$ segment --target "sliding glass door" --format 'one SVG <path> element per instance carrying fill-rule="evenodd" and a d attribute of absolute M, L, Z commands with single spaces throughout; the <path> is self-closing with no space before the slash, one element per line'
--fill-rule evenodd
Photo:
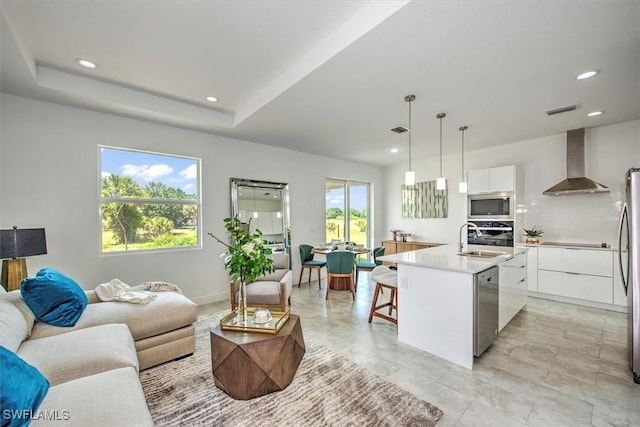
<path fill-rule="evenodd" d="M 369 207 L 369 183 L 331 179 L 326 179 L 326 241 L 338 240 L 342 242 L 352 242 L 369 247 L 370 240 Z"/>

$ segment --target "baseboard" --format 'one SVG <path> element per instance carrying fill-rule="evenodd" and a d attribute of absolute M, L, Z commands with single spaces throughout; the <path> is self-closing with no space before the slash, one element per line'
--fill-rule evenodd
<path fill-rule="evenodd" d="M 224 301 L 229 301 L 229 292 L 222 292 L 220 293 L 207 295 L 191 298 L 190 299 L 199 306 L 202 305 Z"/>
<path fill-rule="evenodd" d="M 544 299 L 547 299 L 562 302 L 578 305 L 618 312 L 623 313 L 627 313 L 627 306 L 622 306 L 616 305 L 597 302 L 561 296 L 543 293 L 528 291 L 528 296 Z"/>

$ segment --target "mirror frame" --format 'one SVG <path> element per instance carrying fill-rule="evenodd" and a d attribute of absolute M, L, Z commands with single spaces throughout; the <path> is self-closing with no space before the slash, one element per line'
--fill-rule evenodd
<path fill-rule="evenodd" d="M 282 207 L 283 231 L 282 229 L 283 238 L 284 252 L 290 255 L 288 260 L 291 264 L 291 255 L 290 251 L 291 243 L 290 218 L 289 184 L 285 183 L 257 180 L 238 178 L 230 178 L 230 184 L 231 216 L 235 218 L 239 216 L 238 190 L 241 188 L 273 190 L 282 190 Z"/>

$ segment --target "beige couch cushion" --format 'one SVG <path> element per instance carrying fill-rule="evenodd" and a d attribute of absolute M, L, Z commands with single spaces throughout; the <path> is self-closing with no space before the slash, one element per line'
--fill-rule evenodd
<path fill-rule="evenodd" d="M 86 376 L 114 369 L 125 367 L 131 367 L 138 371 L 138 360 L 134 343 L 128 328 L 126 324 L 108 324 L 74 331 L 56 336 L 37 339 L 29 339 L 22 344 L 16 353 L 28 363 L 36 367 L 49 381 L 52 386 Z"/>
<path fill-rule="evenodd" d="M 36 323 L 32 332 L 32 338 L 41 338 L 99 325 L 111 323 L 124 323 L 128 325 L 134 340 L 138 340 L 172 331 L 191 324 L 197 320 L 197 305 L 183 295 L 173 292 L 158 292 L 156 298 L 148 304 L 142 305 L 123 302 L 101 302 L 89 304 L 75 326 L 68 328 L 57 327 L 41 322 Z"/>
<path fill-rule="evenodd" d="M 27 328 L 28 336 L 30 336 L 36 319 L 35 315 L 24 301 L 21 294 L 19 290 L 15 290 L 10 292 L 0 293 L 0 300 L 5 300 L 10 302 L 18 308 L 24 317 L 27 323 Z"/>
<path fill-rule="evenodd" d="M 8 301 L 0 299 L 0 344 L 15 353 L 22 341 L 26 339 L 28 334 L 27 322 L 21 312 L 15 305 Z"/>
<path fill-rule="evenodd" d="M 43 402 L 34 414 L 35 418 L 30 425 L 34 426 L 47 425 L 79 426 L 142 427 L 154 425 L 146 403 L 145 397 L 136 370 L 130 367 L 109 371 L 81 378 L 51 387 Z M 63 421 L 48 420 L 43 417 L 48 414 L 55 416 Z M 42 417 L 37 416 L 42 413 Z"/>

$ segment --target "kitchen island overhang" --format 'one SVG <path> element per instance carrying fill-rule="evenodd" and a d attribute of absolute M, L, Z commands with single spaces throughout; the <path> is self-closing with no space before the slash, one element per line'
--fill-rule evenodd
<path fill-rule="evenodd" d="M 490 250 L 504 253 L 491 258 L 460 256 L 456 245 L 445 245 L 431 248 L 379 257 L 383 261 L 397 263 L 398 273 L 398 337 L 399 341 L 435 355 L 469 369 L 473 369 L 474 355 L 474 276 L 512 258 L 516 255 L 526 252 L 526 248 L 497 247 Z M 485 251 L 486 247 L 470 245 L 467 251 Z"/>

